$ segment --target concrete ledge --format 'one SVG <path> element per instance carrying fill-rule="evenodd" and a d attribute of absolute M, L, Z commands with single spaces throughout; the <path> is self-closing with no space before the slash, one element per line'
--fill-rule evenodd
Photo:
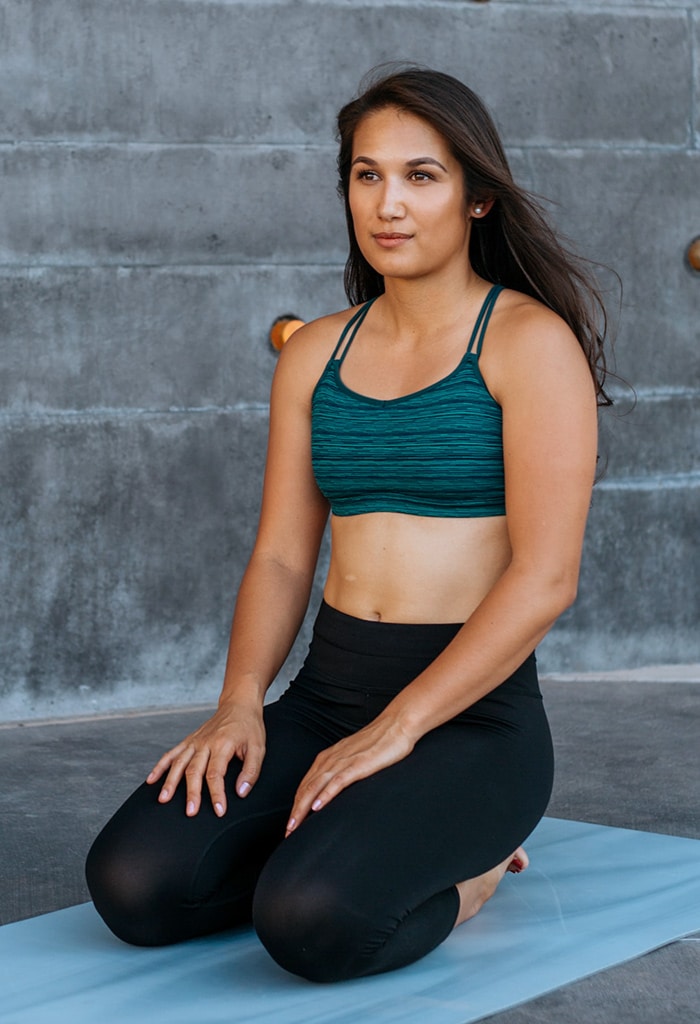
<path fill-rule="evenodd" d="M 551 683 L 571 683 L 586 682 L 615 683 L 622 682 L 638 684 L 649 683 L 656 685 L 664 683 L 700 683 L 700 663 L 694 664 L 662 665 L 645 666 L 632 669 L 625 668 L 609 672 L 597 672 L 559 673 L 541 677 Z"/>
<path fill-rule="evenodd" d="M 572 9 L 580 9 L 588 12 L 597 11 L 607 12 L 609 8 L 626 8 L 637 13 L 646 9 L 653 9 L 668 8 L 676 11 L 687 10 L 689 4 L 695 3 L 697 0 L 490 0 L 496 6 L 529 7 L 536 5 Z M 452 0 L 456 3 L 476 3 L 483 2 L 483 0 Z"/>

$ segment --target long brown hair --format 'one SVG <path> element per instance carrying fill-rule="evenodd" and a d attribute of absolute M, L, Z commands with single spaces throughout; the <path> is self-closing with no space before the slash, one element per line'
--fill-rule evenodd
<path fill-rule="evenodd" d="M 349 203 L 349 191 L 354 131 L 365 116 L 390 106 L 409 112 L 430 124 L 444 139 L 463 170 L 467 201 L 495 199 L 494 206 L 484 218 L 473 220 L 469 256 L 474 271 L 489 282 L 498 283 L 534 297 L 559 314 L 574 332 L 586 355 L 596 387 L 599 404 L 608 406 L 612 401 L 604 388 L 607 371 L 603 343 L 607 330 L 607 318 L 602 298 L 586 262 L 569 251 L 557 237 L 537 199 L 514 183 L 500 138 L 490 115 L 480 98 L 460 81 L 444 73 L 412 65 L 398 68 L 394 65 L 366 76 L 364 92 L 342 108 L 338 116 L 338 166 L 339 178 L 338 191 L 344 201 L 351 250 L 345 268 L 345 287 L 349 302 L 356 305 L 384 292 L 384 279 L 364 258 L 357 243 Z"/>

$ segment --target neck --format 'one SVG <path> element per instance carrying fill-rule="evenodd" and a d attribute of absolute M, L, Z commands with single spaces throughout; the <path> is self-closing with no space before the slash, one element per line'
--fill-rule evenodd
<path fill-rule="evenodd" d="M 481 278 L 467 264 L 466 273 L 462 271 L 458 278 L 436 280 L 432 278 L 413 280 L 394 278 L 385 278 L 385 292 L 378 302 L 383 312 L 393 323 L 398 336 L 417 336 L 425 338 L 455 323 L 463 320 L 473 305 L 479 305 L 489 284 Z"/>

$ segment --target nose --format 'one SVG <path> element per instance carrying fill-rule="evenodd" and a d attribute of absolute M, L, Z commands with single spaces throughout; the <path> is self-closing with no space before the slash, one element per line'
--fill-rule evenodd
<path fill-rule="evenodd" d="M 403 195 L 400 183 L 386 180 L 383 184 L 378 197 L 378 215 L 381 220 L 388 221 L 404 217 L 405 215 L 405 208 Z"/>

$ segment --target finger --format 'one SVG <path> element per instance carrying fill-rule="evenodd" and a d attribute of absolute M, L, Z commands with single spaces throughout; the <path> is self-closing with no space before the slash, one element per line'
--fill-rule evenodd
<path fill-rule="evenodd" d="M 210 757 L 206 772 L 206 780 L 212 805 L 217 816 L 221 817 L 226 813 L 227 803 L 224 779 L 232 754 L 218 754 Z"/>
<path fill-rule="evenodd" d="M 158 797 L 159 802 L 164 803 L 169 801 L 173 796 L 184 774 L 187 765 L 193 756 L 194 748 L 190 745 L 185 747 L 172 761 L 161 790 Z"/>
<path fill-rule="evenodd" d="M 150 772 L 146 779 L 147 783 L 152 784 L 160 779 L 163 775 L 170 767 L 176 758 L 182 753 L 186 746 L 184 742 L 171 749 L 164 754 L 162 756 Z"/>
<path fill-rule="evenodd" d="M 264 745 L 250 744 L 247 748 L 242 767 L 236 782 L 236 791 L 240 797 L 244 797 L 248 794 L 259 777 L 265 753 Z"/>
<path fill-rule="evenodd" d="M 362 759 L 356 758 L 349 762 L 345 759 L 342 767 L 328 768 L 324 771 L 312 769 L 299 786 L 287 826 L 286 835 L 297 828 L 310 811 L 318 811 L 329 804 L 337 795 L 353 783 L 369 776 L 377 769 Z"/>
<path fill-rule="evenodd" d="M 211 752 L 207 749 L 197 753 L 189 762 L 185 770 L 186 790 L 186 816 L 191 817 L 197 814 L 201 805 L 201 794 L 204 776 L 208 768 Z"/>
<path fill-rule="evenodd" d="M 318 811 L 329 804 L 337 795 L 354 782 L 363 777 L 361 773 L 355 773 L 347 769 L 332 776 L 320 790 L 310 804 L 310 811 Z"/>
<path fill-rule="evenodd" d="M 308 776 L 304 776 L 296 791 L 293 804 L 285 831 L 285 838 L 301 824 L 307 813 L 313 799 L 305 795 L 308 792 L 309 780 Z"/>
<path fill-rule="evenodd" d="M 297 791 L 291 813 L 286 828 L 286 836 L 297 828 L 312 810 L 319 810 L 333 798 L 327 795 L 334 775 L 331 771 L 321 773 L 313 773 L 303 780 Z M 336 795 L 344 786 L 339 786 L 332 795 Z"/>

